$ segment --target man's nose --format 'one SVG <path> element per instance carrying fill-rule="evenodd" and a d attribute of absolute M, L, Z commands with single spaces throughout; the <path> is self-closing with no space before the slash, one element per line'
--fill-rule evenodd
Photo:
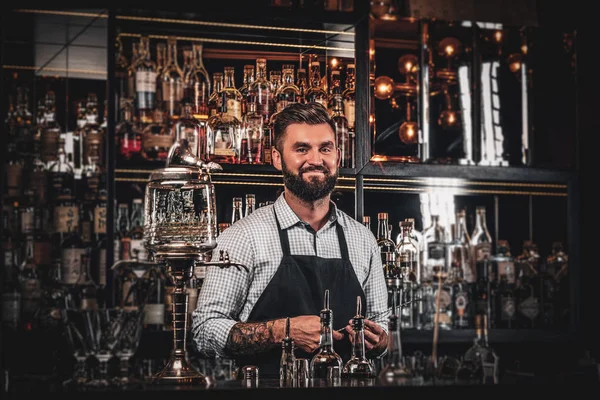
<path fill-rule="evenodd" d="M 317 149 L 315 150 L 311 150 L 309 154 L 308 161 L 311 165 L 323 165 L 323 158 L 321 152 Z"/>

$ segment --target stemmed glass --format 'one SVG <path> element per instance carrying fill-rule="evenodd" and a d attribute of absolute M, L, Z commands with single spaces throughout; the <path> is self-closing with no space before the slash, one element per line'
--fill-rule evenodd
<path fill-rule="evenodd" d="M 93 379 L 89 384 L 96 387 L 108 387 L 111 383 L 108 376 L 108 363 L 115 353 L 119 345 L 119 341 L 122 337 L 123 320 L 125 311 L 120 308 L 107 308 L 103 309 L 88 310 L 84 314 L 86 334 L 91 345 L 91 354 L 98 362 L 98 377 Z"/>
<path fill-rule="evenodd" d="M 67 386 L 71 385 L 82 386 L 90 382 L 90 378 L 88 374 L 87 365 L 87 361 L 92 352 L 91 345 L 88 340 L 88 336 L 86 333 L 86 316 L 87 310 L 71 309 L 62 309 L 61 314 L 65 327 L 65 333 L 67 337 L 68 345 L 72 353 L 75 360 L 75 364 L 72 378 L 64 382 L 63 385 Z"/>
<path fill-rule="evenodd" d="M 122 318 L 120 322 L 121 326 L 118 340 L 118 344 L 116 347 L 115 356 L 118 357 L 120 366 L 120 376 L 115 379 L 117 385 L 121 387 L 139 383 L 139 381 L 131 376 L 131 358 L 134 356 L 140 341 L 143 325 L 143 317 L 144 315 L 143 308 L 138 309 L 126 309 L 120 314 Z"/>

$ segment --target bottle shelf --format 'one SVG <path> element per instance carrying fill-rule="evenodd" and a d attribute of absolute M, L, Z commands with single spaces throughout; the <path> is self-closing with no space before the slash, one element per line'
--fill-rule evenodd
<path fill-rule="evenodd" d="M 490 343 L 511 343 L 534 342 L 547 342 L 552 343 L 569 341 L 571 337 L 568 333 L 554 330 L 534 329 L 490 329 L 488 332 L 488 339 Z M 463 330 L 439 331 L 439 343 L 457 344 L 464 343 L 471 343 L 475 335 L 475 329 L 465 329 Z M 413 329 L 408 329 L 401 332 L 402 343 L 411 344 L 433 343 L 433 331 L 424 331 Z"/>
<path fill-rule="evenodd" d="M 573 171 L 565 169 L 550 169 L 534 167 L 518 167 L 451 165 L 393 162 L 395 161 L 378 160 L 374 158 L 359 171 L 360 175 L 378 177 L 394 177 L 400 179 L 408 177 L 453 178 L 459 177 L 464 180 L 478 180 L 500 182 L 543 183 L 567 183 L 573 175 Z"/>

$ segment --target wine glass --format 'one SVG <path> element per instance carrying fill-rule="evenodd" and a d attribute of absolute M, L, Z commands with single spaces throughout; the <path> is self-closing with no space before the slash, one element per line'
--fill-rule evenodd
<path fill-rule="evenodd" d="M 142 308 L 138 309 L 123 309 L 122 315 L 120 332 L 116 348 L 115 355 L 119 359 L 120 369 L 120 376 L 116 378 L 116 384 L 122 387 L 140 383 L 140 380 L 133 378 L 131 372 L 131 358 L 134 356 L 139 344 L 143 327 L 143 319 L 144 313 Z"/>

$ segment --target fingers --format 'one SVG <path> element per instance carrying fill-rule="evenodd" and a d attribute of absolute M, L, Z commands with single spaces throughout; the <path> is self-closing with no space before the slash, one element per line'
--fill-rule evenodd
<path fill-rule="evenodd" d="M 344 334 L 341 332 L 336 331 L 338 330 L 333 330 L 332 333 L 333 339 L 336 340 L 342 340 L 344 338 Z"/>
<path fill-rule="evenodd" d="M 369 330 L 373 332 L 375 334 L 379 336 L 383 331 L 382 327 L 378 324 L 377 323 L 367 319 L 364 320 L 365 326 L 365 330 Z"/>

